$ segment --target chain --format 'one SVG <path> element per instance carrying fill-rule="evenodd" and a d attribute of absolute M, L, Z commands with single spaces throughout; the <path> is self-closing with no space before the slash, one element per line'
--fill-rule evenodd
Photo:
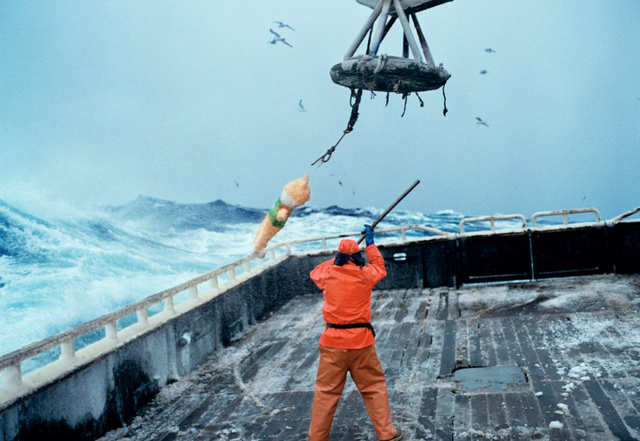
<path fill-rule="evenodd" d="M 344 130 L 342 135 L 337 142 L 337 143 L 327 150 L 326 153 L 321 156 L 315 161 L 311 164 L 312 166 L 319 162 L 322 164 L 328 162 L 336 148 L 345 136 L 352 131 L 355 124 L 357 120 L 359 115 L 358 111 L 361 100 L 362 94 L 362 89 L 354 90 L 356 89 L 351 89 L 350 103 L 351 109 L 351 113 L 349 121 L 346 129 Z"/>

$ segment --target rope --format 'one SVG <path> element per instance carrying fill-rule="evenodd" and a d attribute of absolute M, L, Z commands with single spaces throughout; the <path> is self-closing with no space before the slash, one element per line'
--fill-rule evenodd
<path fill-rule="evenodd" d="M 337 143 L 327 150 L 325 154 L 321 156 L 315 161 L 311 164 L 312 166 L 319 162 L 324 163 L 328 162 L 336 148 L 345 136 L 352 131 L 355 124 L 357 120 L 359 115 L 358 111 L 362 95 L 362 89 L 354 90 L 356 89 L 351 89 L 350 104 L 351 108 L 351 113 L 349 121 L 346 129 L 344 130 L 342 135 L 337 142 Z"/>
<path fill-rule="evenodd" d="M 408 97 L 410 94 L 411 93 L 407 93 L 403 95 L 404 105 L 403 112 L 401 116 L 402 117 L 404 117 L 406 110 L 407 105 Z"/>
<path fill-rule="evenodd" d="M 446 83 L 442 88 L 444 100 L 444 104 L 443 115 L 446 117 L 448 110 L 446 106 L 446 98 L 445 89 Z"/>
<path fill-rule="evenodd" d="M 403 94 L 402 98 L 404 101 L 404 105 L 403 112 L 401 116 L 402 117 L 404 117 L 406 111 L 408 98 L 411 94 L 411 92 Z M 417 92 L 414 92 L 420 103 L 420 108 L 424 107 L 424 102 Z M 387 92 L 387 104 L 388 102 L 388 96 L 389 94 Z"/>

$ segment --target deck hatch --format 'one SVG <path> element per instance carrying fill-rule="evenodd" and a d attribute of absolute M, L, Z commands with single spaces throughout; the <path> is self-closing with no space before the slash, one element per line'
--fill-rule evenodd
<path fill-rule="evenodd" d="M 493 391 L 507 391 L 515 389 L 519 389 L 527 385 L 527 379 L 522 369 L 518 366 L 492 366 L 490 367 L 475 367 L 459 369 L 454 372 L 454 380 L 458 385 L 462 392 Z"/>

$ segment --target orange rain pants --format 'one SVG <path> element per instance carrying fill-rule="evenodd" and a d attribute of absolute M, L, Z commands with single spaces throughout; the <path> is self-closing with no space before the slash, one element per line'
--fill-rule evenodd
<path fill-rule="evenodd" d="M 384 372 L 379 361 L 374 345 L 359 349 L 348 349 L 332 348 L 320 345 L 320 359 L 316 381 L 309 436 L 309 441 L 328 441 L 334 415 L 346 381 L 347 371 L 351 374 L 352 378 L 361 394 L 378 438 L 382 440 L 388 440 L 396 436 L 396 431 L 392 421 Z"/>

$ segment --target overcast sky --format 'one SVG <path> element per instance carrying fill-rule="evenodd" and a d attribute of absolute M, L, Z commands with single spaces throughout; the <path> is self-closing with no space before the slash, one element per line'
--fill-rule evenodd
<path fill-rule="evenodd" d="M 640 205 L 640 2 L 636 0 L 457 0 L 417 14 L 437 63 L 442 63 L 452 76 L 446 86 L 448 114 L 444 118 L 442 90 L 421 93 L 423 108 L 414 94 L 409 98 L 404 118 L 402 97 L 393 94 L 385 108 L 385 94 L 364 94 L 355 130 L 346 136 L 326 165 L 311 167 L 311 163 L 338 140 L 349 119 L 349 90 L 330 81 L 329 69 L 340 60 L 372 11 L 353 0 L 261 0 L 227 1 L 120 0 L 100 1 L 2 0 L 0 4 L 0 199 L 23 205 L 45 199 L 81 206 L 96 204 L 122 205 L 141 195 L 187 203 L 222 201 L 252 207 L 271 207 L 286 182 L 309 172 L 313 206 L 377 207 L 384 209 L 417 178 L 422 183 L 399 207 L 428 213 L 448 209 L 471 215 L 523 213 L 594 206 L 608 219 Z M 401 56 L 400 26 L 396 24 L 379 52 Z M 269 27 L 281 33 L 293 47 L 270 43 Z M 295 30 L 276 28 L 276 19 L 290 24 Z M 489 126 L 477 124 L 476 117 L 482 118 Z M 307 112 L 297 109 L 301 98 Z"/>

